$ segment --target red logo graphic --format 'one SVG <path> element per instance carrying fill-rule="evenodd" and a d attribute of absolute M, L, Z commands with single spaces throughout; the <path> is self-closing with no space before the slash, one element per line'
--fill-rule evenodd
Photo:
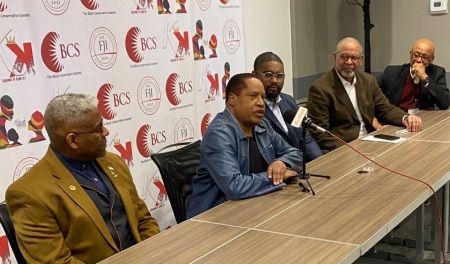
<path fill-rule="evenodd" d="M 166 21 L 165 28 L 165 34 L 163 42 L 163 48 L 166 49 L 168 43 L 175 55 L 175 60 L 180 60 L 185 56 L 189 56 L 190 53 L 189 48 L 189 37 L 187 31 L 180 31 L 179 27 L 175 26 L 177 22 L 174 22 L 172 26 Z"/>
<path fill-rule="evenodd" d="M 132 27 L 128 32 L 126 36 L 125 43 L 127 53 L 130 59 L 136 63 L 138 63 L 142 61 L 143 60 L 143 56 L 139 53 L 138 41 L 138 37 L 141 31 L 140 29 L 136 27 Z"/>
<path fill-rule="evenodd" d="M 110 102 L 110 97 L 113 87 L 110 83 L 106 83 L 102 85 L 98 91 L 97 95 L 98 103 L 98 107 L 99 111 L 103 118 L 109 120 L 113 119 L 116 115 L 116 112 L 113 111 Z"/>
<path fill-rule="evenodd" d="M 179 97 L 177 93 L 177 81 L 179 77 L 180 76 L 176 73 L 173 73 L 169 75 L 169 76 L 166 83 L 166 94 L 169 101 L 172 105 L 178 105 L 181 103 L 181 99 Z"/>
<path fill-rule="evenodd" d="M 45 7 L 51 14 L 56 15 L 60 15 L 64 13 L 65 13 L 69 6 L 70 2 L 70 0 L 60 0 L 56 1 L 52 0 L 42 0 L 43 4 Z"/>
<path fill-rule="evenodd" d="M 223 37 L 224 45 L 228 53 L 232 54 L 236 53 L 236 52 L 239 48 L 241 40 L 241 35 L 239 27 L 237 23 L 233 20 L 229 20 L 225 23 L 223 31 Z"/>
<path fill-rule="evenodd" d="M 218 75 L 216 72 L 214 75 L 209 72 L 207 74 L 207 78 L 210 83 L 210 86 L 208 94 L 208 98 L 212 98 L 219 94 L 219 80 Z"/>
<path fill-rule="evenodd" d="M 150 157 L 153 152 L 152 151 L 150 148 L 149 144 L 147 143 L 150 136 L 150 126 L 148 125 L 143 125 L 139 130 L 137 135 L 136 142 L 137 147 L 139 152 L 142 156 L 146 158 Z"/>
<path fill-rule="evenodd" d="M 162 143 L 166 142 L 167 138 L 166 137 L 166 131 L 163 131 L 151 132 L 151 126 L 149 125 L 143 125 L 138 131 L 136 139 L 136 143 L 139 153 L 145 158 L 146 158 L 150 157 L 153 153 L 153 152 L 150 147 Z"/>
<path fill-rule="evenodd" d="M 175 136 L 174 141 L 178 143 L 179 142 L 193 142 L 194 140 L 194 128 L 191 122 L 186 118 L 181 118 L 177 123 L 175 127 Z"/>
<path fill-rule="evenodd" d="M 145 76 L 139 84 L 137 94 L 137 100 L 140 108 L 145 114 L 150 115 L 154 114 L 158 109 L 160 105 L 161 99 L 161 93 L 160 88 L 158 84 L 155 79 L 149 76 Z"/>
<path fill-rule="evenodd" d="M 12 66 L 9 61 L 14 61 L 14 59 L 9 57 L 4 54 L 0 53 L 0 58 L 4 63 L 7 69 L 10 73 L 10 77 L 21 76 L 25 75 L 25 73 L 31 74 L 31 73 L 35 74 L 33 54 L 31 42 L 27 42 L 23 43 L 23 48 L 19 47 L 19 46 L 15 41 L 15 37 L 6 37 L 12 30 L 10 29 L 6 31 L 5 35 L 0 35 L 0 44 L 6 40 L 6 45 L 9 49 L 9 50 L 13 52 L 15 56 L 15 62 Z"/>
<path fill-rule="evenodd" d="M 201 10 L 203 11 L 207 10 L 210 6 L 211 4 L 211 0 L 196 0 L 197 3 Z"/>
<path fill-rule="evenodd" d="M 96 0 L 81 0 L 81 2 L 87 9 L 92 10 L 96 10 L 99 6 L 99 5 Z M 51 1 L 54 2 L 58 2 L 56 1 Z"/>
<path fill-rule="evenodd" d="M 24 174 L 34 165 L 39 161 L 37 158 L 32 157 L 28 157 L 23 159 L 22 159 L 16 167 L 16 168 L 13 175 L 13 181 L 14 181 L 20 178 Z"/>
<path fill-rule="evenodd" d="M 155 172 L 152 177 L 146 176 L 144 194 L 142 199 L 147 201 L 147 197 L 150 196 L 150 197 L 153 201 L 155 203 L 154 207 L 150 208 L 150 211 L 153 211 L 164 206 L 164 202 L 168 200 L 167 192 L 165 187 L 163 183 L 157 175 L 156 177 L 156 172 Z"/>
<path fill-rule="evenodd" d="M 153 10 L 153 0 L 137 0 L 139 1 L 134 0 L 134 2 L 136 5 L 136 10 L 146 10 L 152 8 Z"/>
<path fill-rule="evenodd" d="M 115 37 L 109 29 L 103 27 L 99 27 L 93 32 L 91 36 L 89 45 L 90 49 L 91 57 L 96 66 L 104 70 L 110 69 L 115 63 L 117 58 L 117 45 Z"/>
<path fill-rule="evenodd" d="M 133 162 L 133 157 L 131 141 L 127 141 L 125 144 L 125 148 L 124 146 L 120 144 L 120 140 L 116 139 L 114 139 L 114 147 L 120 154 L 120 156 L 124 162 L 126 162 L 128 166 L 134 166 Z"/>
<path fill-rule="evenodd" d="M 212 118 L 212 115 L 209 113 L 207 113 L 207 115 L 206 113 L 202 119 L 201 124 L 201 134 L 203 138 L 205 133 L 209 125 Z"/>
<path fill-rule="evenodd" d="M 11 263 L 10 254 L 9 243 L 6 235 L 2 236 L 0 236 L 0 258 L 2 259 L 2 263 Z"/>
<path fill-rule="evenodd" d="M 220 1 L 222 4 L 226 4 L 230 1 L 228 0 L 221 0 Z"/>
<path fill-rule="evenodd" d="M 54 32 L 50 32 L 45 36 L 41 46 L 41 55 L 44 63 L 48 69 L 54 72 L 61 72 L 64 67 L 58 59 L 58 56 L 56 50 L 56 46 L 58 41 L 60 37 L 59 34 L 58 34 Z"/>
<path fill-rule="evenodd" d="M 0 12 L 2 12 L 6 10 L 7 8 L 7 6 L 5 2 L 4 4 L 1 0 L 0 3 Z"/>

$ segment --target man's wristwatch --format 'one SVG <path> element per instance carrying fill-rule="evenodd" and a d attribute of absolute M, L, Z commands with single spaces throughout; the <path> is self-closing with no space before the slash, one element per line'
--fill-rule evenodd
<path fill-rule="evenodd" d="M 427 76 L 422 82 L 425 88 L 427 88 L 429 84 L 429 77 Z"/>

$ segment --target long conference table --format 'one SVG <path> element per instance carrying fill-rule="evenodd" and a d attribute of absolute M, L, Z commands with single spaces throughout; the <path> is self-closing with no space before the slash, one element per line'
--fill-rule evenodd
<path fill-rule="evenodd" d="M 313 177 L 309 180 L 316 193 L 301 192 L 301 188 L 296 184 L 289 185 L 282 190 L 258 197 L 237 201 L 229 201 L 200 215 L 194 217 L 101 262 L 102 264 L 113 263 L 324 263 L 352 263 L 369 250 L 410 214 L 416 211 L 432 193 L 428 187 L 420 183 L 393 173 L 376 166 L 375 172 L 368 174 L 358 174 L 363 162 L 358 154 L 348 147 L 344 146 L 307 164 L 307 172 L 331 176 L 330 180 Z M 371 142 L 359 140 L 353 141 L 350 145 L 361 152 L 377 154 L 376 161 L 382 165 L 426 182 L 436 190 L 441 190 L 450 180 L 450 163 L 448 158 L 450 146 L 450 111 L 427 110 L 416 114 L 422 117 L 423 123 L 421 131 L 402 134 L 407 140 L 398 144 L 379 142 Z M 372 134 L 381 133 L 393 135 L 403 127 L 386 126 Z"/>

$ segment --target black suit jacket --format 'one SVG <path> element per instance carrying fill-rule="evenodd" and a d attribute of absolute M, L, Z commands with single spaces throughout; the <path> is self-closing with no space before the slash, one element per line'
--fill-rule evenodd
<path fill-rule="evenodd" d="M 271 110 L 267 104 L 266 105 L 265 116 L 275 131 L 290 145 L 299 149 L 302 142 L 302 128 L 298 128 L 294 127 L 287 123 L 288 132 L 286 133 L 280 122 Z M 308 130 L 306 130 L 305 140 L 306 148 L 305 154 L 307 163 L 308 162 L 315 159 L 321 156 L 322 154 L 321 150 L 316 141 L 313 139 Z M 280 93 L 281 100 L 278 105 L 279 105 L 282 115 L 289 109 L 296 111 L 298 108 L 296 102 L 292 96 L 282 93 Z"/>
<path fill-rule="evenodd" d="M 421 85 L 419 109 L 433 108 L 437 107 L 442 110 L 444 110 L 448 108 L 450 104 L 450 100 L 449 89 L 447 88 L 445 75 L 446 73 L 444 68 L 433 64 L 430 64 L 425 70 L 429 78 L 429 84 L 426 89 L 423 84 Z M 408 63 L 401 65 L 395 65 L 387 66 L 382 75 L 377 78 L 378 83 L 383 92 L 392 104 L 398 106 L 407 77 L 410 72 L 410 64 Z"/>

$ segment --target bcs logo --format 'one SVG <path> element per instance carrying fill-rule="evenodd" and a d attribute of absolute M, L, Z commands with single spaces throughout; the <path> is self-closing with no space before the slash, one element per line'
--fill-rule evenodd
<path fill-rule="evenodd" d="M 239 27 L 237 23 L 233 20 L 229 20 L 225 23 L 223 31 L 223 39 L 224 45 L 228 53 L 232 54 L 236 53 L 236 52 L 239 48 L 241 40 L 241 35 Z"/>
<path fill-rule="evenodd" d="M 211 4 L 211 0 L 196 0 L 197 3 L 200 9 L 203 11 L 207 10 L 209 8 Z"/>
<path fill-rule="evenodd" d="M 59 43 L 60 35 L 55 32 L 49 32 L 44 38 L 41 45 L 41 54 L 43 61 L 47 68 L 53 72 L 57 73 L 62 71 L 64 67 L 62 60 L 69 58 L 78 57 L 80 56 L 79 43 Z"/>
<path fill-rule="evenodd" d="M 186 118 L 181 118 L 177 123 L 175 127 L 174 136 L 175 134 L 174 141 L 175 142 L 177 143 L 182 142 L 193 142 L 194 140 L 194 128 L 191 122 Z"/>
<path fill-rule="evenodd" d="M 138 131 L 136 139 L 136 143 L 139 153 L 145 158 L 146 158 L 150 157 L 153 153 L 151 147 L 156 145 L 157 144 L 163 143 L 167 140 L 165 131 L 151 132 L 151 126 L 149 125 L 143 125 Z"/>
<path fill-rule="evenodd" d="M 131 97 L 130 92 L 111 93 L 114 88 L 110 83 L 104 83 L 97 92 L 98 106 L 99 111 L 103 118 L 110 120 L 116 117 L 117 113 L 112 109 L 122 106 L 131 104 Z"/>
<path fill-rule="evenodd" d="M 200 130 L 201 128 L 201 134 L 203 138 L 204 136 L 204 135 L 211 121 L 212 117 L 213 116 L 209 113 L 207 113 L 207 115 L 206 113 L 202 119 L 201 124 Z"/>
<path fill-rule="evenodd" d="M 91 36 L 89 45 L 91 57 L 96 66 L 101 69 L 106 70 L 111 68 L 115 64 L 117 57 L 117 44 L 116 40 L 114 36 L 110 30 L 104 27 L 100 27 L 95 29 Z"/>
<path fill-rule="evenodd" d="M 141 30 L 137 27 L 132 27 L 127 33 L 125 41 L 126 50 L 129 57 L 132 61 L 136 63 L 140 63 L 144 58 L 142 52 L 156 49 L 157 45 L 156 41 L 156 37 L 139 37 Z"/>
<path fill-rule="evenodd" d="M 154 114 L 158 109 L 160 105 L 161 99 L 161 93 L 160 88 L 156 80 L 149 76 L 145 76 L 139 84 L 137 94 L 137 100 L 140 108 L 145 114 L 150 115 Z"/>
<path fill-rule="evenodd" d="M 8 29 L 4 35 L 0 35 L 0 43 L 2 46 L 6 39 L 6 47 L 14 54 L 15 58 L 6 54 L 0 52 L 0 59 L 4 62 L 3 64 L 7 69 L 10 73 L 10 77 L 20 76 L 24 76 L 26 73 L 31 74 L 31 73 L 35 74 L 33 52 L 31 42 L 24 42 L 21 48 L 16 42 L 15 37 L 9 36 L 8 35 L 13 29 Z M 11 64 L 11 61 L 14 61 L 14 64 Z"/>
<path fill-rule="evenodd" d="M 0 2 L 0 12 L 2 12 L 6 10 L 7 8 L 7 7 L 6 3 L 5 3 L 1 1 Z"/>
<path fill-rule="evenodd" d="M 32 157 L 29 157 L 22 159 L 16 167 L 13 176 L 13 181 L 17 180 L 18 179 L 22 176 L 32 167 L 39 161 L 37 158 Z"/>
<path fill-rule="evenodd" d="M 70 0 L 60 0 L 56 1 L 52 0 L 42 0 L 43 4 L 47 10 L 49 12 L 54 15 L 60 15 L 64 13 L 65 13 L 69 6 L 70 2 Z"/>
<path fill-rule="evenodd" d="M 99 6 L 99 5 L 96 0 L 81 0 L 81 2 L 87 9 L 92 10 L 96 10 Z M 54 2 L 59 2 L 57 1 L 51 1 Z"/>
<path fill-rule="evenodd" d="M 166 82 L 166 94 L 169 101 L 172 105 L 176 106 L 180 104 L 181 102 L 180 96 L 183 96 L 184 94 L 191 93 L 193 90 L 193 82 L 191 81 L 178 81 L 179 77 L 180 76 L 176 73 L 171 73 L 173 74 L 170 74 Z"/>

